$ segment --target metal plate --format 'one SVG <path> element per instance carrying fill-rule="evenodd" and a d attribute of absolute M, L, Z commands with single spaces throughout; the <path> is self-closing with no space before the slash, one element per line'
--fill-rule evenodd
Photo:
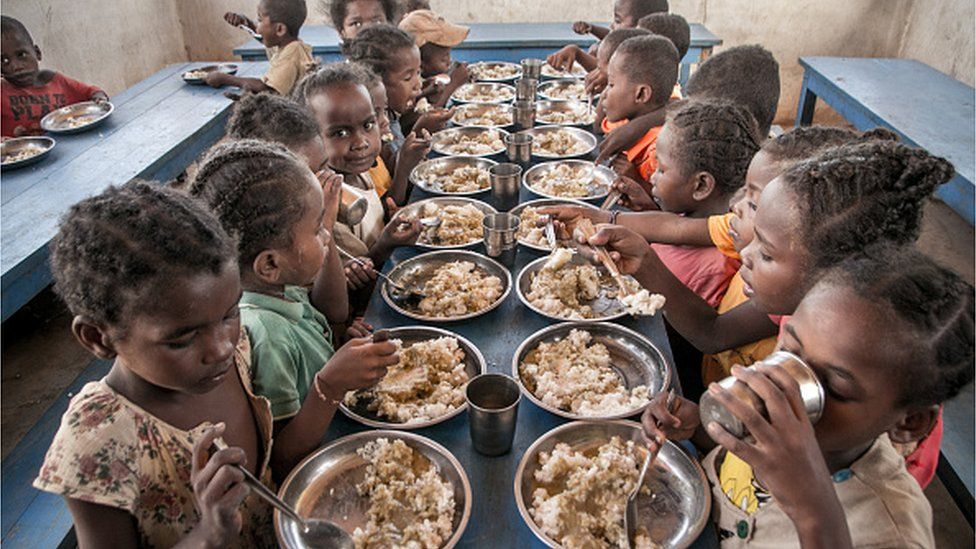
<path fill-rule="evenodd" d="M 215 71 L 219 71 L 231 75 L 233 75 L 237 73 L 239 67 L 237 64 L 229 63 L 222 63 L 224 64 L 212 65 L 208 65 L 192 69 L 181 74 L 181 78 L 188 84 L 201 85 L 205 83 L 205 76 L 190 76 L 196 71 L 207 73 Z"/>
<path fill-rule="evenodd" d="M 443 130 L 432 135 L 431 142 L 432 150 L 440 155 L 451 156 L 486 157 L 502 153 L 505 151 L 504 138 L 509 133 L 503 129 L 495 128 L 491 129 L 478 127 L 457 127 Z M 459 136 L 474 137 L 488 132 L 495 132 L 499 134 L 499 140 L 502 142 L 499 148 L 480 154 L 461 154 L 445 149 L 450 144 Z"/>
<path fill-rule="evenodd" d="M 451 119 L 453 125 L 463 127 L 501 128 L 513 125 L 514 121 L 513 106 L 504 104 L 467 103 L 459 105 L 455 107 L 455 112 Z M 502 116 L 507 116 L 508 122 L 503 124 L 484 124 L 475 122 L 481 122 L 478 118 L 490 112 L 497 113 Z"/>
<path fill-rule="evenodd" d="M 617 174 L 610 168 L 596 165 L 592 162 L 580 160 L 563 160 L 552 162 L 543 163 L 532 167 L 524 174 L 522 183 L 525 189 L 536 195 L 546 198 L 557 199 L 588 200 L 602 200 L 609 194 L 611 186 L 617 178 Z M 584 197 L 562 197 L 545 193 L 535 188 L 535 184 L 544 176 L 561 165 L 569 165 L 575 169 L 581 167 L 593 167 L 593 177 L 589 189 L 589 194 Z"/>
<path fill-rule="evenodd" d="M 438 183 L 430 184 L 427 179 L 428 175 L 445 170 L 451 170 L 462 167 L 471 166 L 478 168 L 486 173 L 490 167 L 497 164 L 497 162 L 483 158 L 459 156 L 446 156 L 423 161 L 412 170 L 409 178 L 412 183 L 424 191 L 433 194 L 448 196 L 470 196 L 480 194 L 491 190 L 491 185 L 475 191 L 461 192 L 451 192 L 443 191 Z"/>
<path fill-rule="evenodd" d="M 515 98 L 515 88 L 510 85 L 494 82 L 480 82 L 465 84 L 459 87 L 451 96 L 451 100 L 457 103 L 511 103 Z"/>
<path fill-rule="evenodd" d="M 674 443 L 667 441 L 644 480 L 651 493 L 638 496 L 638 515 L 640 524 L 648 531 L 653 542 L 669 548 L 685 548 L 691 545 L 708 523 L 711 505 L 711 494 L 706 477 L 700 466 Z M 543 435 L 526 451 L 516 471 L 514 486 L 515 500 L 522 518 L 537 537 L 550 548 L 561 547 L 541 531 L 530 514 L 532 495 L 537 486 L 533 473 L 538 469 L 540 452 L 550 452 L 558 442 L 562 442 L 581 452 L 593 451 L 617 435 L 624 441 L 633 440 L 640 448 L 648 444 L 638 422 L 619 421 L 583 421 L 564 424 Z"/>
<path fill-rule="evenodd" d="M 281 486 L 279 494 L 282 499 L 293 506 L 301 517 L 326 518 L 335 522 L 350 534 L 357 528 L 365 525 L 369 501 L 357 493 L 356 486 L 365 476 L 366 463 L 356 452 L 367 443 L 382 438 L 393 440 L 399 439 L 431 461 L 441 475 L 453 485 L 455 502 L 454 533 L 443 547 L 452 548 L 458 543 L 470 518 L 472 502 L 472 492 L 466 472 L 451 452 L 430 439 L 408 432 L 384 430 L 373 430 L 347 436 L 337 440 L 312 454 L 295 467 Z M 300 525 L 275 510 L 274 521 L 278 543 L 284 548 L 297 549 L 307 547 L 302 541 Z"/>
<path fill-rule="evenodd" d="M 591 109 L 587 118 L 587 105 L 585 101 L 568 100 L 564 101 L 548 101 L 543 101 L 537 102 L 536 113 L 536 123 L 543 124 L 565 126 L 590 127 L 594 123 L 596 107 L 591 104 Z M 551 119 L 547 120 L 546 117 L 559 114 L 576 115 L 577 119 L 562 122 Z M 584 120 L 578 118 L 582 116 Z"/>
<path fill-rule="evenodd" d="M 607 293 L 616 291 L 617 285 L 603 267 L 597 267 L 600 274 L 601 287 L 600 294 L 597 298 L 583 304 L 590 305 L 596 317 L 583 320 L 590 322 L 613 320 L 626 316 L 628 312 L 625 306 L 614 297 L 607 297 Z M 576 320 L 556 316 L 543 311 L 530 303 L 527 297 L 535 274 L 542 269 L 549 257 L 545 256 L 526 265 L 518 275 L 516 283 L 516 289 L 519 300 L 528 308 L 544 317 L 559 321 Z M 588 264 L 579 254 L 574 253 L 571 264 L 579 265 Z"/>
<path fill-rule="evenodd" d="M 574 62 L 570 71 L 561 71 L 556 69 L 547 63 L 542 66 L 541 71 L 541 76 L 545 79 L 584 79 L 588 72 L 577 62 Z"/>
<path fill-rule="evenodd" d="M 397 220 L 413 217 L 420 218 L 424 217 L 423 210 L 426 204 L 431 203 L 436 204 L 441 207 L 451 205 L 465 205 L 469 204 L 474 206 L 480 210 L 486 215 L 497 213 L 497 210 L 488 204 L 474 199 L 462 197 L 453 197 L 445 196 L 426 199 L 411 203 L 398 210 L 393 220 Z M 432 244 L 419 240 L 415 245 L 420 248 L 431 250 L 453 250 L 469 248 L 477 245 L 483 241 L 483 232 L 481 237 L 462 245 L 445 246 Z"/>
<path fill-rule="evenodd" d="M 590 204 L 580 201 L 568 199 L 540 199 L 524 202 L 511 209 L 510 213 L 521 217 L 522 212 L 529 207 L 534 207 L 536 208 L 548 206 L 576 206 L 597 209 L 596 207 Z M 552 252 L 547 244 L 545 247 L 531 243 L 522 239 L 518 239 L 519 244 L 530 249 L 546 253 Z"/>
<path fill-rule="evenodd" d="M 63 107 L 49 113 L 41 119 L 40 125 L 46 132 L 67 134 L 78 133 L 88 130 L 102 123 L 114 110 L 114 105 L 109 102 L 101 102 L 87 101 Z"/>
<path fill-rule="evenodd" d="M 395 266 L 387 275 L 396 282 L 409 286 L 415 280 L 421 280 L 432 273 L 443 264 L 455 261 L 468 261 L 473 263 L 481 270 L 500 279 L 503 286 L 502 295 L 491 305 L 477 312 L 455 317 L 434 317 L 425 315 L 412 310 L 404 309 L 392 300 L 389 293 L 388 283 L 384 282 L 381 287 L 381 294 L 385 302 L 393 309 L 407 317 L 426 322 L 435 321 L 443 322 L 464 320 L 484 315 L 498 307 L 510 294 L 512 286 L 512 279 L 510 271 L 497 262 L 481 254 L 463 250 L 429 252 L 413 257 Z"/>
<path fill-rule="evenodd" d="M 388 330 L 391 339 L 401 339 L 404 348 L 408 347 L 415 343 L 439 338 L 445 336 L 457 339 L 459 347 L 463 350 L 465 355 L 463 362 L 469 379 L 486 372 L 486 363 L 483 356 L 473 343 L 458 334 L 438 328 L 423 326 L 406 326 L 394 328 Z M 356 406 L 351 408 L 344 403 L 340 405 L 340 410 L 348 417 L 367 426 L 388 429 L 408 430 L 424 428 L 441 423 L 456 416 L 467 408 L 466 402 L 442 416 L 425 421 L 406 423 L 393 422 L 368 410 L 365 402 L 361 399 Z"/>
<path fill-rule="evenodd" d="M 546 125 L 524 130 L 523 133 L 531 134 L 534 138 L 532 154 L 533 157 L 544 159 L 560 159 L 579 158 L 589 155 L 597 146 L 597 138 L 591 133 L 580 128 L 554 125 Z M 537 148 L 540 136 L 551 133 L 558 133 L 565 132 L 570 134 L 577 140 L 583 143 L 586 147 L 579 152 L 565 155 L 557 155 L 539 151 Z"/>
<path fill-rule="evenodd" d="M 510 82 L 522 77 L 522 70 L 520 64 L 498 61 L 483 61 L 474 63 L 468 64 L 468 70 L 477 82 Z M 495 78 L 482 76 L 479 71 L 492 69 L 506 69 L 511 73 L 505 76 Z"/>
<path fill-rule="evenodd" d="M 627 418 L 643 412 L 649 402 L 626 412 L 604 416 L 584 416 L 560 409 L 544 402 L 529 390 L 528 386 L 521 376 L 519 366 L 540 343 L 549 343 L 563 339 L 574 329 L 584 330 L 593 335 L 590 344 L 601 343 L 607 347 L 611 358 L 611 366 L 621 379 L 627 391 L 641 385 L 648 386 L 650 398 L 670 386 L 672 371 L 661 351 L 648 339 L 636 332 L 615 323 L 567 322 L 545 328 L 529 336 L 517 349 L 512 359 L 512 375 L 518 381 L 523 393 L 536 405 L 556 415 L 573 420 L 606 420 Z"/>
<path fill-rule="evenodd" d="M 584 80 L 575 78 L 561 78 L 546 81 L 538 85 L 537 93 L 540 98 L 547 100 L 586 100 L 586 95 L 584 88 Z"/>
<path fill-rule="evenodd" d="M 53 138 L 45 136 L 30 136 L 28 137 L 19 137 L 7 139 L 0 144 L 0 168 L 5 170 L 18 168 L 38 162 L 48 155 L 57 143 Z M 33 155 L 17 160 L 7 160 L 19 153 L 28 151 L 33 152 Z"/>

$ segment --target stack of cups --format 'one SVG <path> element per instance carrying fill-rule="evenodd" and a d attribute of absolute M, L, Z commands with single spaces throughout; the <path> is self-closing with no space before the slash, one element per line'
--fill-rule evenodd
<path fill-rule="evenodd" d="M 531 134 L 520 132 L 506 135 L 503 140 L 505 144 L 507 156 L 510 162 L 516 163 L 524 167 L 528 166 L 531 162 L 532 148 L 534 138 Z"/>
<path fill-rule="evenodd" d="M 529 129 L 534 127 L 536 114 L 536 102 L 529 100 L 516 100 L 513 105 L 513 121 L 517 129 L 522 130 Z"/>
<path fill-rule="evenodd" d="M 544 61 L 540 59 L 528 58 L 521 61 L 522 77 L 538 81 L 541 77 L 541 71 Z"/>
<path fill-rule="evenodd" d="M 517 235 L 520 222 L 519 216 L 511 213 L 497 213 L 488 215 L 483 218 L 483 236 L 487 256 L 510 268 L 514 266 L 517 252 Z"/>
<path fill-rule="evenodd" d="M 489 176 L 491 187 L 491 193 L 496 208 L 500 211 L 507 211 L 514 207 L 518 204 L 519 194 L 519 186 L 522 173 L 522 167 L 516 164 L 509 163 L 495 164 L 489 168 Z"/>
<path fill-rule="evenodd" d="M 515 80 L 515 95 L 516 101 L 535 101 L 538 84 L 538 80 L 524 77 Z"/>

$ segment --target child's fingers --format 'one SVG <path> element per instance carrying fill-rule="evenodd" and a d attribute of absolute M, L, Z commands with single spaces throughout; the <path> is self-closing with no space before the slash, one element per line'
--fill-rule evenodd
<path fill-rule="evenodd" d="M 220 507 L 225 520 L 232 520 L 235 514 L 239 509 L 240 505 L 250 492 L 249 486 L 244 483 L 240 483 L 229 489 L 220 499 L 217 503 Z"/>
<path fill-rule="evenodd" d="M 734 417 L 738 418 L 757 441 L 766 441 L 775 439 L 774 429 L 766 419 L 756 410 L 731 394 L 716 383 L 712 383 L 708 388 L 708 392 L 716 401 L 727 409 Z"/>
<path fill-rule="evenodd" d="M 798 383 L 785 369 L 759 364 L 757 370 L 767 375 L 776 386 L 782 391 L 792 410 L 796 419 L 802 421 L 807 417 L 805 404 Z"/>
<path fill-rule="evenodd" d="M 206 487 L 202 499 L 203 503 L 209 505 L 215 505 L 234 487 L 243 483 L 244 479 L 244 475 L 239 468 L 228 466 L 221 466 L 214 475 L 211 481 Z"/>
<path fill-rule="evenodd" d="M 709 422 L 705 427 L 711 439 L 728 451 L 750 464 L 758 463 L 759 453 L 757 449 L 752 445 L 732 435 L 716 422 Z"/>
<path fill-rule="evenodd" d="M 241 448 L 225 448 L 211 455 L 211 456 L 204 468 L 200 470 L 192 481 L 196 494 L 203 494 L 205 491 L 213 482 L 215 475 L 226 465 L 232 464 L 243 465 L 246 460 L 246 456 Z"/>
<path fill-rule="evenodd" d="M 192 457 L 191 476 L 194 474 L 193 471 L 202 470 L 210 459 L 209 450 L 216 438 L 222 435 L 226 427 L 224 423 L 221 422 L 203 432 L 202 436 L 195 442 L 192 451 Z"/>
<path fill-rule="evenodd" d="M 798 416 L 793 410 L 783 391 L 764 373 L 755 369 L 745 368 L 735 364 L 732 368 L 732 374 L 739 380 L 747 384 L 764 402 L 770 418 L 769 422 L 774 424 L 782 423 L 784 419 L 799 420 Z"/>

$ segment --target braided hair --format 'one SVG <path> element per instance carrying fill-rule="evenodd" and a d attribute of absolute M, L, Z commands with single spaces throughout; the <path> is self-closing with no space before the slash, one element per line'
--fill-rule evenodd
<path fill-rule="evenodd" d="M 416 47 L 414 40 L 408 33 L 390 24 L 381 24 L 379 25 L 372 25 L 361 30 L 353 40 L 343 44 L 342 49 L 343 54 L 351 61 L 363 63 L 381 76 L 385 75 L 394 68 L 392 65 L 395 54 L 403 49 Z"/>
<path fill-rule="evenodd" d="M 280 95 L 267 93 L 247 94 L 238 102 L 228 123 L 226 132 L 229 137 L 236 140 L 245 139 L 258 139 L 280 143 L 289 148 L 303 145 L 315 139 L 319 134 L 318 125 L 306 107 Z"/>
<path fill-rule="evenodd" d="M 754 119 L 745 107 L 726 101 L 701 102 L 697 101 L 680 101 L 667 111 L 666 124 L 677 144 L 674 149 L 684 173 L 707 172 L 715 178 L 717 192 L 730 196 L 744 184 L 745 176 L 752 158 L 758 150 L 760 141 Z"/>
<path fill-rule="evenodd" d="M 690 47 L 690 27 L 685 18 L 677 14 L 659 13 L 654 13 L 643 17 L 638 22 L 638 28 L 644 29 L 669 39 L 677 49 L 679 61 L 684 58 Z"/>
<path fill-rule="evenodd" d="M 800 236 L 814 259 L 814 267 L 820 269 L 828 267 L 879 242 L 903 244 L 915 241 L 919 234 L 924 202 L 938 186 L 952 178 L 954 167 L 946 160 L 896 142 L 875 140 L 832 148 L 818 156 L 795 165 L 782 175 L 783 183 L 796 197 Z"/>
<path fill-rule="evenodd" d="M 259 140 L 247 139 L 218 145 L 209 151 L 189 186 L 189 193 L 200 200 L 212 210 L 228 233 L 237 238 L 241 271 L 246 272 L 263 250 L 291 247 L 293 228 L 305 214 L 303 200 L 308 189 L 310 173 L 306 165 L 281 145 Z"/>
<path fill-rule="evenodd" d="M 302 105 L 307 106 L 310 99 L 314 96 L 330 88 L 345 85 L 366 85 L 366 71 L 352 63 L 342 62 L 336 62 L 321 67 L 315 71 L 307 74 L 295 87 L 292 93 L 292 99 Z"/>
<path fill-rule="evenodd" d="M 205 273 L 216 275 L 237 259 L 235 243 L 212 214 L 200 204 L 179 192 L 161 185 L 139 181 L 132 181 L 121 186 L 112 186 L 103 192 L 73 205 L 61 220 L 58 232 L 50 244 L 50 261 L 55 291 L 65 302 L 74 315 L 86 315 L 96 322 L 124 327 L 124 319 L 134 311 L 148 308 L 150 291 L 177 277 Z"/>
<path fill-rule="evenodd" d="M 707 59 L 695 72 L 683 88 L 688 97 L 700 99 L 726 99 L 746 106 L 756 119 L 760 134 L 764 139 L 768 134 L 776 114 L 780 93 L 779 64 L 769 51 L 758 45 L 747 45 L 730 48 Z"/>
<path fill-rule="evenodd" d="M 337 31 L 342 31 L 348 12 L 348 5 L 357 0 L 323 0 L 321 3 L 324 10 L 328 12 L 334 27 Z M 398 8 L 396 0 L 375 0 L 380 4 L 388 23 L 395 22 L 398 12 Z"/>
<path fill-rule="evenodd" d="M 974 288 L 955 273 L 941 266 L 923 254 L 911 249 L 880 246 L 861 256 L 845 260 L 827 272 L 821 281 L 821 285 L 845 287 L 864 299 L 888 309 L 893 324 L 907 328 L 914 337 L 901 338 L 897 344 L 905 347 L 908 355 L 894 374 L 901 380 L 903 388 L 899 406 L 924 406 L 941 403 L 956 396 L 964 386 L 973 380 L 974 340 Z"/>
<path fill-rule="evenodd" d="M 884 128 L 877 128 L 863 132 L 840 127 L 815 125 L 798 127 L 766 141 L 762 145 L 760 150 L 766 154 L 773 161 L 785 169 L 795 163 L 812 157 L 830 148 L 844 144 L 866 142 L 873 140 L 892 141 L 898 141 L 897 134 Z"/>

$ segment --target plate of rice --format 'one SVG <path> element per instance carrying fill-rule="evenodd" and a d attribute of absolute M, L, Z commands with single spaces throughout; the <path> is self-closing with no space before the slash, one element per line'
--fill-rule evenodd
<path fill-rule="evenodd" d="M 504 130 L 497 128 L 469 127 L 456 127 L 446 129 L 433 134 L 431 141 L 432 150 L 436 153 L 446 156 L 460 156 L 483 157 L 499 154 L 505 151 L 504 137 L 509 134 Z"/>
<path fill-rule="evenodd" d="M 579 201 L 567 199 L 539 199 L 521 203 L 509 212 L 520 217 L 520 222 L 517 236 L 519 244 L 536 251 L 548 253 L 552 251 L 546 238 L 544 227 L 537 226 L 537 222 L 541 220 L 541 216 L 537 211 L 542 208 L 553 206 L 572 206 L 596 209 L 593 205 Z M 556 243 L 565 247 L 574 247 L 572 240 L 565 240 Z"/>
<path fill-rule="evenodd" d="M 489 159 L 468 157 L 440 157 L 427 160 L 422 162 L 414 168 L 410 175 L 410 181 L 419 188 L 426 192 L 433 194 L 453 196 L 468 196 L 483 193 L 490 190 L 489 168 L 497 163 Z"/>
<path fill-rule="evenodd" d="M 484 61 L 468 64 L 468 70 L 475 80 L 483 82 L 509 82 L 521 77 L 522 71 L 520 64 L 498 61 Z"/>
<path fill-rule="evenodd" d="M 495 209 L 486 203 L 469 198 L 444 196 L 421 200 L 410 204 L 400 209 L 394 217 L 395 220 L 404 220 L 409 218 L 430 219 L 438 218 L 440 222 L 438 226 L 423 227 L 416 243 L 417 247 L 433 250 L 442 250 L 459 249 L 474 246 L 483 241 L 483 228 L 482 223 L 484 216 L 497 213 Z"/>
<path fill-rule="evenodd" d="M 451 99 L 456 103 L 509 103 L 513 101 L 516 95 L 515 88 L 511 85 L 494 82 L 478 82 L 465 84 L 461 86 L 451 95 Z"/>
<path fill-rule="evenodd" d="M 609 168 L 582 160 L 564 160 L 537 164 L 524 173 L 522 183 L 527 190 L 534 194 L 545 198 L 556 199 L 601 200 L 607 196 L 618 175 Z"/>

